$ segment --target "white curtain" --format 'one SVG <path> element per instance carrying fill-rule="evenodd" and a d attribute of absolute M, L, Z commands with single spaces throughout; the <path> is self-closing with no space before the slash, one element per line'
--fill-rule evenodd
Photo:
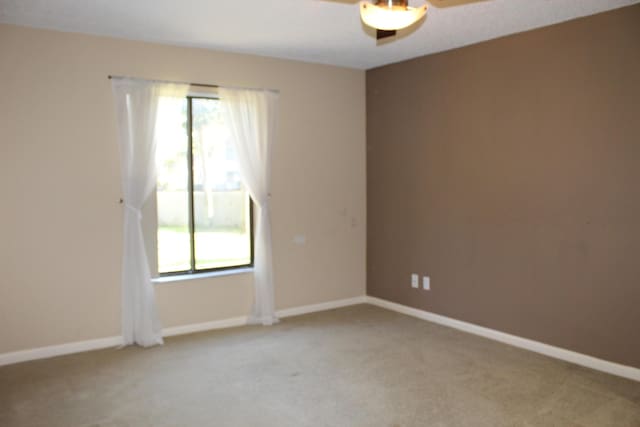
<path fill-rule="evenodd" d="M 111 83 L 115 98 L 120 154 L 122 188 L 124 200 L 124 225 L 122 271 L 122 337 L 125 345 L 137 344 L 144 347 L 163 343 L 161 328 L 155 304 L 155 297 L 142 230 L 142 215 L 141 210 L 156 185 L 155 155 L 156 147 L 154 135 L 155 131 L 157 111 L 160 97 L 185 97 L 190 86 L 129 79 L 113 78 Z"/>
<path fill-rule="evenodd" d="M 273 146 L 278 102 L 278 95 L 272 91 L 224 88 L 219 88 L 220 99 L 225 108 L 233 139 L 236 147 L 240 169 L 244 183 L 257 207 L 255 236 L 254 275 L 255 298 L 249 323 L 270 325 L 278 321 L 275 314 L 270 211 L 271 171 L 271 151 Z"/>

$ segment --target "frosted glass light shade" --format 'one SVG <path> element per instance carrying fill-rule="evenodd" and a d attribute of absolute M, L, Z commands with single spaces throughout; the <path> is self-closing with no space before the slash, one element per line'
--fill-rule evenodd
<path fill-rule="evenodd" d="M 363 0 L 360 4 L 361 19 L 367 25 L 373 28 L 383 30 L 396 30 L 405 28 L 416 22 L 426 14 L 427 8 L 426 4 L 420 7 L 401 7 L 395 6 L 389 7 L 375 5 Z"/>

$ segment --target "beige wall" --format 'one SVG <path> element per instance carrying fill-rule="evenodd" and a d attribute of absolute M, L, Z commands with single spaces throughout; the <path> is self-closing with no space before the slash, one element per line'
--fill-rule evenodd
<path fill-rule="evenodd" d="M 624 364 L 640 368 L 640 102 L 640 5 L 368 71 L 367 75 L 368 189 L 368 294 Z M 410 273 L 432 276 L 431 292 L 410 288 Z"/>
<path fill-rule="evenodd" d="M 281 95 L 280 119 L 273 161 L 273 234 L 277 308 L 285 308 L 363 295 L 365 290 L 365 78 L 363 71 L 288 61 L 0 25 L 0 255 L 0 353 L 119 334 L 119 287 L 122 217 L 116 132 L 109 74 L 168 80 L 277 89 Z M 246 315 L 252 300 L 251 275 L 241 275 L 156 285 L 163 326 L 174 326 Z M 295 234 L 306 234 L 306 245 L 295 245 Z"/>

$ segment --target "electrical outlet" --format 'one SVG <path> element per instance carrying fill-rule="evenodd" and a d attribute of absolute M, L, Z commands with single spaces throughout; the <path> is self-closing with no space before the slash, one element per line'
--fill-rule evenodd
<path fill-rule="evenodd" d="M 419 288 L 419 278 L 418 274 L 412 274 L 411 277 L 411 286 L 414 288 Z"/>
<path fill-rule="evenodd" d="M 430 280 L 429 276 L 424 276 L 423 279 L 423 289 L 426 290 L 430 290 Z"/>

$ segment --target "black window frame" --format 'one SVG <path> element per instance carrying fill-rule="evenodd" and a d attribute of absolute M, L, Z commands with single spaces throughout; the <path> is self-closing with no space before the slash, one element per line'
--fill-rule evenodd
<path fill-rule="evenodd" d="M 249 219 L 250 241 L 250 262 L 247 264 L 201 269 L 196 268 L 195 235 L 194 185 L 193 143 L 193 130 L 192 105 L 193 99 L 208 99 L 219 100 L 219 98 L 214 96 L 206 96 L 186 95 L 187 105 L 187 154 L 188 186 L 187 190 L 188 194 L 188 210 L 190 245 L 190 269 L 186 270 L 166 272 L 158 272 L 158 277 L 166 277 L 207 273 L 252 268 L 255 260 L 254 251 L 254 202 L 249 194 Z"/>

